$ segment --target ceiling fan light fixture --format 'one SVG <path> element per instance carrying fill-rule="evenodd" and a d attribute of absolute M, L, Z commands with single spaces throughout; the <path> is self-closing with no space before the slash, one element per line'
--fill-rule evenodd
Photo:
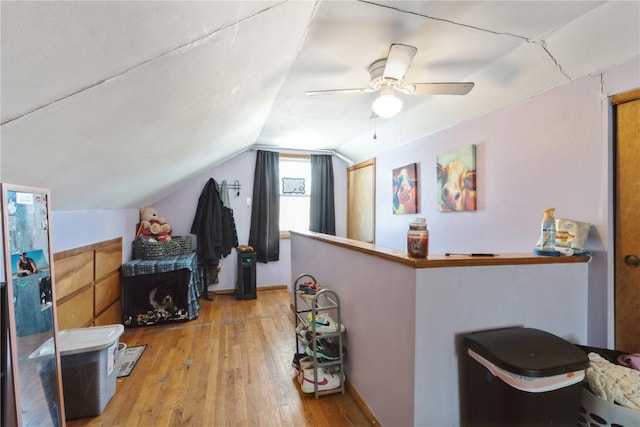
<path fill-rule="evenodd" d="M 398 114 L 402 108 L 403 105 L 401 100 L 392 94 L 381 94 L 372 104 L 372 108 L 375 113 L 380 117 L 385 118 L 390 118 Z"/>
<path fill-rule="evenodd" d="M 368 68 L 370 80 L 368 87 L 324 90 L 306 92 L 307 95 L 318 95 L 344 93 L 364 93 L 379 92 L 379 97 L 370 105 L 376 118 L 390 118 L 398 114 L 403 108 L 402 101 L 395 96 L 397 90 L 405 95 L 420 96 L 443 95 L 466 95 L 474 86 L 474 82 L 449 82 L 427 83 L 405 83 L 405 76 L 417 52 L 417 47 L 395 43 L 390 46 L 387 57 L 374 61 Z"/>

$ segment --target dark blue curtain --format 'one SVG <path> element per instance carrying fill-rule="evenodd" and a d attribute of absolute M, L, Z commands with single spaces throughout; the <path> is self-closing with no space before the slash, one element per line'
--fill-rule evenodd
<path fill-rule="evenodd" d="M 334 179 L 331 155 L 311 155 L 311 184 L 310 207 L 310 223 L 309 227 L 310 231 L 328 234 L 335 235 L 335 214 L 334 191 Z"/>
<path fill-rule="evenodd" d="M 279 152 L 257 151 L 253 190 L 253 197 L 249 243 L 254 249 L 256 253 L 256 261 L 265 263 L 279 260 L 279 247 L 280 241 L 279 218 Z"/>

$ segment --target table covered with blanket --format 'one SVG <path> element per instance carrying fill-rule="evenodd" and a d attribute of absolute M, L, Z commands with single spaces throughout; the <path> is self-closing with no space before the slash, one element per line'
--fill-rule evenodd
<path fill-rule="evenodd" d="M 122 279 L 122 296 L 123 322 L 125 326 L 143 326 L 171 322 L 187 321 L 197 318 L 200 306 L 199 297 L 204 290 L 204 283 L 201 270 L 196 253 L 192 253 L 166 257 L 155 260 L 136 259 L 123 264 L 121 269 Z"/>

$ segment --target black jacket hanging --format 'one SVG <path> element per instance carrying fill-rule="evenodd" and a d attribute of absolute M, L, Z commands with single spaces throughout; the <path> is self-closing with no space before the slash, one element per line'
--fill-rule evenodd
<path fill-rule="evenodd" d="M 218 189 L 218 185 L 214 179 L 210 178 L 206 184 L 200 196 L 194 220 L 190 232 L 197 236 L 197 252 L 202 262 L 206 265 L 218 266 L 221 255 L 223 240 L 223 206 Z"/>
<path fill-rule="evenodd" d="M 221 256 L 225 257 L 230 254 L 232 249 L 238 246 L 239 242 L 238 241 L 237 233 L 232 209 L 227 207 L 223 206 L 222 215 L 222 223 L 223 235 L 221 252 Z"/>

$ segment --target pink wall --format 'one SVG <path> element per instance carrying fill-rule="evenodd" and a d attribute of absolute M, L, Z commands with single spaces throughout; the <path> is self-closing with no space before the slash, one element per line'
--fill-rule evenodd
<path fill-rule="evenodd" d="M 460 125 L 406 144 L 377 157 L 376 244 L 401 249 L 405 249 L 409 215 L 392 215 L 391 170 L 414 161 L 419 164 L 420 195 L 420 216 L 426 217 L 430 234 L 430 252 L 530 252 L 538 239 L 542 210 L 546 207 L 556 207 L 556 217 L 575 219 L 593 224 L 587 244 L 594 256 L 589 268 L 589 344 L 596 346 L 613 346 L 612 258 L 608 250 L 612 243 L 612 191 L 611 159 L 612 131 L 608 96 L 640 87 L 640 61 L 636 60 L 594 76 L 589 76 Z M 476 143 L 478 210 L 474 212 L 439 212 L 436 202 L 436 157 L 439 153 Z"/>
<path fill-rule="evenodd" d="M 603 156 L 601 138 L 600 78 L 586 78 L 461 125 L 404 145 L 401 150 L 395 150 L 377 158 L 377 224 L 384 224 L 376 229 L 377 244 L 400 249 L 405 247 L 409 216 L 391 214 L 391 179 L 390 170 L 411 162 L 419 162 L 420 216 L 426 217 L 430 234 L 430 253 L 458 252 L 530 252 L 538 239 L 543 208 L 556 207 L 556 216 L 589 222 L 601 227 L 606 219 L 606 212 L 601 209 L 601 196 L 607 190 L 600 185 L 607 169 L 607 159 Z M 477 167 L 478 211 L 473 212 L 439 212 L 436 200 L 436 157 L 439 153 L 476 143 Z M 598 233 L 592 233 L 588 246 L 593 250 L 601 250 L 604 246 Z"/>
<path fill-rule="evenodd" d="M 545 330 L 575 343 L 585 344 L 587 332 L 587 263 L 532 265 L 415 268 L 366 253 L 317 240 L 301 234 L 293 234 L 292 239 L 292 278 L 304 273 L 312 274 L 321 285 L 337 292 L 342 307 L 341 317 L 346 327 L 345 344 L 347 348 L 346 371 L 351 383 L 384 426 L 459 426 L 461 418 L 461 398 L 466 397 L 465 376 L 459 374 L 459 364 L 466 362 L 461 336 L 472 331 L 521 325 Z"/>
<path fill-rule="evenodd" d="M 230 184 L 238 180 L 242 186 L 239 197 L 234 191 L 229 191 L 230 203 L 234 213 L 234 218 L 240 244 L 247 244 L 249 238 L 251 214 L 251 207 L 247 205 L 247 197 L 252 197 L 256 152 L 251 150 L 230 159 L 222 164 L 214 167 L 185 184 L 182 188 L 154 205 L 165 219 L 172 224 L 175 235 L 188 235 L 194 217 L 201 191 L 209 178 L 213 178 L 220 184 L 224 179 Z M 290 270 L 290 243 L 288 239 L 282 239 L 280 246 L 280 262 L 257 263 L 256 279 L 257 287 L 291 283 Z M 334 157 L 334 173 L 336 193 L 336 230 L 338 234 L 344 235 L 346 226 L 346 163 Z M 236 273 L 236 255 L 234 252 L 220 262 L 219 284 L 215 286 L 215 290 L 235 289 Z"/>
<path fill-rule="evenodd" d="M 420 308 L 416 306 L 416 270 L 404 265 L 298 235 L 293 235 L 292 239 L 295 249 L 292 253 L 291 260 L 293 280 L 301 274 L 311 274 L 322 286 L 337 292 L 341 302 L 341 318 L 346 327 L 344 342 L 348 352 L 345 361 L 346 371 L 351 382 L 383 426 L 414 426 L 414 388 L 416 313 Z"/>
<path fill-rule="evenodd" d="M 94 243 L 119 237 L 123 237 L 123 262 L 131 259 L 132 247 L 131 243 L 134 237 L 135 229 L 139 216 L 138 209 L 128 209 L 126 210 L 92 211 L 52 211 L 51 228 L 53 249 L 54 253 Z M 55 200 L 52 195 L 52 203 L 55 204 Z"/>

